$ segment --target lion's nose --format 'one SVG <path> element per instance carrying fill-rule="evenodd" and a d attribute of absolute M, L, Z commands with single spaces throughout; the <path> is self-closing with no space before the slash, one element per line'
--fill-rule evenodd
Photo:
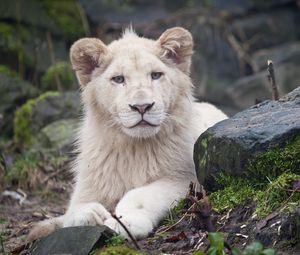
<path fill-rule="evenodd" d="M 154 101 L 153 103 L 149 104 L 141 104 L 143 105 L 135 104 L 133 105 L 129 104 L 129 106 L 133 111 L 137 111 L 141 114 L 143 114 L 151 109 L 155 103 Z"/>

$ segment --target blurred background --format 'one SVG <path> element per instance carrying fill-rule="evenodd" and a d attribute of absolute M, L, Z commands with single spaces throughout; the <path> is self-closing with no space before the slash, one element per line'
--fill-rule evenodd
<path fill-rule="evenodd" d="M 295 0 L 226 0 L 151 0 L 60 0 L 1 0 L 0 5 L 0 125 L 1 135 L 13 136 L 13 120 L 15 110 L 28 100 L 48 91 L 64 92 L 78 90 L 78 85 L 70 66 L 68 56 L 69 47 L 76 39 L 86 36 L 100 37 L 106 44 L 117 38 L 125 27 L 131 23 L 139 35 L 156 39 L 167 28 L 174 26 L 182 26 L 191 31 L 195 41 L 195 53 L 193 59 L 192 77 L 196 88 L 195 93 L 197 98 L 217 104 L 230 115 L 270 97 L 269 87 L 266 75 L 266 61 L 271 58 L 275 64 L 277 80 L 282 95 L 299 85 L 300 42 L 299 1 Z"/>
<path fill-rule="evenodd" d="M 195 53 L 193 57 L 192 78 L 195 85 L 195 94 L 198 99 L 208 101 L 217 105 L 230 115 L 261 101 L 271 97 L 266 68 L 268 58 L 274 61 L 277 81 L 281 96 L 299 85 L 300 73 L 300 23 L 299 0 L 227 0 L 155 0 L 149 1 L 141 0 L 3 0 L 0 3 L 0 148 L 13 147 L 12 151 L 23 152 L 24 148 L 43 147 L 49 148 L 54 146 L 63 147 L 69 143 L 71 134 L 77 125 L 81 109 L 79 101 L 78 85 L 68 59 L 68 52 L 71 44 L 79 38 L 87 36 L 99 37 L 107 44 L 120 36 L 122 30 L 131 24 L 139 35 L 157 39 L 165 29 L 175 26 L 181 26 L 191 31 L 195 41 Z M 12 165 L 13 160 L 7 160 L 6 165 Z"/>
<path fill-rule="evenodd" d="M 281 96 L 300 85 L 300 0 L 292 0 L 138 0 L 0 0 L 0 191 L 8 191 L 0 194 L 0 229 L 6 229 L 9 237 L 18 228 L 21 222 L 31 220 L 37 209 L 44 205 L 53 209 L 46 211 L 52 216 L 63 212 L 70 187 L 70 176 L 67 165 L 72 156 L 71 151 L 75 130 L 78 125 L 81 109 L 77 82 L 69 62 L 68 53 L 71 44 L 77 39 L 87 36 L 100 37 L 106 44 L 119 37 L 123 29 L 131 24 L 139 35 L 157 39 L 165 29 L 175 26 L 181 26 L 191 31 L 195 42 L 195 52 L 193 58 L 192 76 L 195 86 L 195 94 L 198 99 L 208 101 L 215 104 L 231 115 L 263 100 L 271 98 L 270 87 L 267 78 L 267 60 L 272 59 Z M 14 246 L 14 240 L 6 246 Z"/>

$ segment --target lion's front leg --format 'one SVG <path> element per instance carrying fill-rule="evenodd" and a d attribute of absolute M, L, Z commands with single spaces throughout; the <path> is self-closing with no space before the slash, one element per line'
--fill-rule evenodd
<path fill-rule="evenodd" d="M 162 219 L 167 216 L 170 208 L 176 205 L 176 201 L 185 196 L 189 182 L 185 180 L 183 181 L 176 181 L 168 179 L 160 180 L 143 187 L 137 188 L 130 191 L 120 200 L 116 207 L 115 213 L 125 225 L 133 236 L 137 238 L 143 238 L 149 235 Z M 114 218 L 109 218 L 103 223 L 118 233 L 124 236 L 127 236 L 126 232 Z"/>
<path fill-rule="evenodd" d="M 86 226 L 103 225 L 105 220 L 111 217 L 111 215 L 102 204 L 95 202 L 91 202 L 89 203 L 85 203 L 76 205 L 71 207 L 64 216 L 63 227 L 80 226 Z"/>

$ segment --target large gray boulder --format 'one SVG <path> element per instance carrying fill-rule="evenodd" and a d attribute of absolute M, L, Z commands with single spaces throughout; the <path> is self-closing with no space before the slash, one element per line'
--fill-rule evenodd
<path fill-rule="evenodd" d="M 252 107 L 237 114 L 231 118 L 223 121 L 210 128 L 199 137 L 194 148 L 194 158 L 198 179 L 208 189 L 213 189 L 215 184 L 214 176 L 222 171 L 230 175 L 241 176 L 246 174 L 248 164 L 272 146 L 284 146 L 286 142 L 292 140 L 300 135 L 300 87 L 299 87 L 278 101 L 266 101 Z"/>
<path fill-rule="evenodd" d="M 251 76 L 246 76 L 237 80 L 237 81 L 230 86 L 225 89 L 225 93 L 228 100 L 236 109 L 241 110 L 245 109 L 253 105 L 257 102 L 261 102 L 271 98 L 271 87 L 267 77 L 268 73 L 266 69 Z M 300 66 L 300 54 L 295 56 L 294 60 L 289 60 L 287 63 L 275 64 L 275 71 L 276 81 L 278 85 L 279 89 L 279 94 L 283 95 L 296 88 L 299 84 L 293 83 L 300 80 L 300 74 L 299 70 Z"/>

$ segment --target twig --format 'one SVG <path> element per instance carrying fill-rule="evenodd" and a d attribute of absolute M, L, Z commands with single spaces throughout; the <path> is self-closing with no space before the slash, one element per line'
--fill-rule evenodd
<path fill-rule="evenodd" d="M 49 175 L 43 180 L 42 181 L 41 183 L 44 184 L 46 184 L 48 181 L 54 177 L 55 177 L 62 172 L 65 171 L 65 168 L 63 167 L 61 168 L 53 173 L 52 173 Z"/>
<path fill-rule="evenodd" d="M 240 68 L 242 64 L 241 60 L 242 60 L 249 65 L 254 72 L 258 71 L 258 67 L 257 66 L 252 59 L 245 49 L 243 47 L 232 34 L 228 34 L 227 37 L 228 41 L 230 45 L 237 54 L 239 62 L 240 62 Z"/>
<path fill-rule="evenodd" d="M 195 204 L 192 204 L 192 205 L 184 214 L 178 221 L 170 226 L 169 226 L 166 228 L 156 232 L 159 233 L 157 234 L 161 234 L 164 233 L 178 225 L 188 214 L 189 213 L 190 213 L 193 208 L 194 208 Z"/>
<path fill-rule="evenodd" d="M 112 216 L 122 227 L 128 235 L 129 237 L 132 241 L 136 248 L 136 249 L 141 250 L 141 249 L 138 244 L 136 240 L 125 225 L 122 222 L 115 214 L 112 214 Z"/>
<path fill-rule="evenodd" d="M 272 91 L 272 96 L 273 100 L 277 100 L 279 99 L 279 95 L 278 88 L 276 84 L 274 68 L 273 64 L 274 63 L 270 60 L 267 61 L 268 69 L 268 79 L 270 83 Z"/>

